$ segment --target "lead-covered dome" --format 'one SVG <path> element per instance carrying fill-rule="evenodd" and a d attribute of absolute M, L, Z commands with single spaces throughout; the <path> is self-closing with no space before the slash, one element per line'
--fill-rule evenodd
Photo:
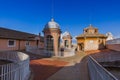
<path fill-rule="evenodd" d="M 50 28 L 58 28 L 59 30 L 60 27 L 58 23 L 53 20 L 55 19 L 51 19 L 51 21 L 50 21 L 45 25 L 45 29 Z"/>
<path fill-rule="evenodd" d="M 69 32 L 67 31 L 62 34 L 63 38 L 65 36 L 71 36 Z"/>
<path fill-rule="evenodd" d="M 71 34 L 67 31 L 65 32 L 62 34 L 61 33 L 61 38 L 66 38 L 64 37 L 68 38 L 71 38 L 72 40 L 72 38 Z"/>

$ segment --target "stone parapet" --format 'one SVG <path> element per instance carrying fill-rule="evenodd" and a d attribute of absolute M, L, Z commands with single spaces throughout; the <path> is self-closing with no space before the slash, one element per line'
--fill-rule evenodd
<path fill-rule="evenodd" d="M 109 49 L 117 51 L 120 51 L 120 44 L 108 44 L 105 46 Z"/>

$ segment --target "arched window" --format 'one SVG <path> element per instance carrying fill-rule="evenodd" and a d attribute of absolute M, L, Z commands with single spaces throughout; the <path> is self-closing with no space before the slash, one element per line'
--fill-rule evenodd
<path fill-rule="evenodd" d="M 58 50 L 60 47 L 60 38 L 59 36 L 58 43 Z"/>
<path fill-rule="evenodd" d="M 68 47 L 69 44 L 67 39 L 66 41 L 65 39 L 65 44 L 64 42 L 65 47 Z"/>
<path fill-rule="evenodd" d="M 47 51 L 53 51 L 54 49 L 53 44 L 53 40 L 54 40 L 52 36 L 50 35 L 49 34 L 46 38 L 46 47 Z"/>

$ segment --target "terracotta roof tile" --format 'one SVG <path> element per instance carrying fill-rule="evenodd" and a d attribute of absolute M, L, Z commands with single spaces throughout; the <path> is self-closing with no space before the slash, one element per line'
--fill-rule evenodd
<path fill-rule="evenodd" d="M 77 37 L 77 38 L 90 37 L 102 37 L 107 38 L 107 36 L 103 34 L 82 34 L 78 36 Z"/>

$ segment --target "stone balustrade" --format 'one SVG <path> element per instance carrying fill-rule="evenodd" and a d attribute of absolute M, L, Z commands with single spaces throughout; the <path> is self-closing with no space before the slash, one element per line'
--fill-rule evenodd
<path fill-rule="evenodd" d="M 29 56 L 21 52 L 12 51 L 9 51 L 5 52 L 0 52 L 0 59 L 3 60 L 11 61 L 13 63 L 9 63 L 2 65 L 0 65 L 0 80 L 28 80 L 30 74 L 29 65 Z"/>
<path fill-rule="evenodd" d="M 117 39 L 109 40 L 106 42 L 106 47 L 109 49 L 117 51 L 120 51 L 120 38 Z"/>

